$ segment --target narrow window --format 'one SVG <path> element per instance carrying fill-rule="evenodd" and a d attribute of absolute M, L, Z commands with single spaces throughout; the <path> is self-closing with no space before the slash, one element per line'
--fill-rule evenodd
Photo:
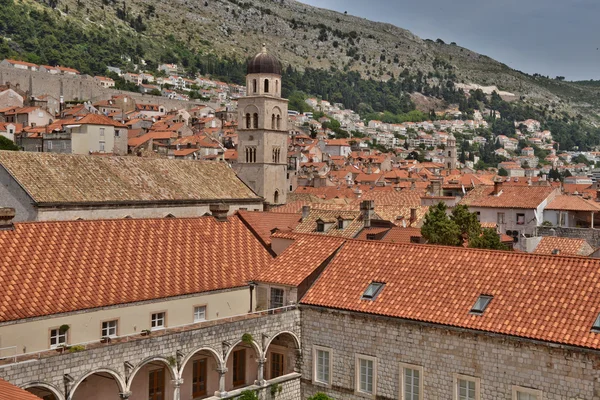
<path fill-rule="evenodd" d="M 477 221 L 481 221 L 481 216 L 479 211 L 477 212 L 476 213 Z"/>
<path fill-rule="evenodd" d="M 149 372 L 149 383 L 148 400 L 164 400 L 165 390 L 165 381 L 164 368 L 162 369 L 154 370 Z"/>
<path fill-rule="evenodd" d="M 151 319 L 151 330 L 165 329 L 165 315 L 164 311 L 159 313 L 153 313 Z"/>
<path fill-rule="evenodd" d="M 253 93 L 256 93 L 257 91 L 257 80 L 255 79 L 253 79 Z"/>
<path fill-rule="evenodd" d="M 106 142 L 103 141 L 99 142 L 99 150 L 100 152 L 104 152 L 105 150 L 105 143 Z"/>
<path fill-rule="evenodd" d="M 505 213 L 501 212 L 497 213 L 497 223 L 500 224 L 504 224 L 505 222 Z"/>
<path fill-rule="evenodd" d="M 363 294 L 362 297 L 363 300 L 375 300 L 375 299 L 379 294 L 382 290 L 385 284 L 380 282 L 371 282 Z"/>
<path fill-rule="evenodd" d="M 253 118 L 253 127 L 254 129 L 258 129 L 258 113 L 254 113 Z"/>
<path fill-rule="evenodd" d="M 275 90 L 276 94 L 279 93 L 279 82 L 277 79 L 275 82 Z"/>
<path fill-rule="evenodd" d="M 233 352 L 233 386 L 237 387 L 241 386 L 245 384 L 245 376 L 246 364 L 245 349 L 241 349 L 243 350 L 238 350 Z"/>
<path fill-rule="evenodd" d="M 284 290 L 280 288 L 271 288 L 271 305 L 270 307 L 271 309 L 284 307 L 283 306 L 284 300 Z"/>
<path fill-rule="evenodd" d="M 66 345 L 67 341 L 67 330 L 64 330 L 64 331 L 59 328 L 55 329 L 51 329 L 50 332 L 50 346 L 51 348 L 55 348 L 61 345 Z"/>
<path fill-rule="evenodd" d="M 357 384 L 356 388 L 356 392 L 365 394 L 374 395 L 376 394 L 376 386 L 377 364 L 376 358 L 362 355 L 356 355 L 356 380 Z"/>
<path fill-rule="evenodd" d="M 344 228 L 344 220 L 340 218 L 338 220 L 337 226 L 339 230 L 343 230 Z"/>
<path fill-rule="evenodd" d="M 315 348 L 314 369 L 314 378 L 315 382 L 328 385 L 332 382 L 330 380 L 331 366 L 331 354 L 328 349 L 320 348 Z"/>
<path fill-rule="evenodd" d="M 100 136 L 103 137 L 105 136 L 105 128 L 100 128 Z"/>
<path fill-rule="evenodd" d="M 116 320 L 111 320 L 113 321 L 108 321 L 102 322 L 102 328 L 101 337 L 116 337 L 117 335 L 117 331 L 118 321 Z"/>
<path fill-rule="evenodd" d="M 206 395 L 207 369 L 207 359 L 202 359 L 198 360 L 194 360 L 193 365 L 193 370 L 192 389 L 194 398 L 201 397 Z"/>
<path fill-rule="evenodd" d="M 462 375 L 455 375 L 455 384 L 456 400 L 480 400 L 480 384 L 479 380 L 480 379 Z"/>
<path fill-rule="evenodd" d="M 269 80 L 267 79 L 265 79 L 264 84 L 264 91 L 265 93 L 269 93 Z"/>
<path fill-rule="evenodd" d="M 270 378 L 272 379 L 283 375 L 284 373 L 284 355 L 280 353 L 273 353 L 275 352 L 271 353 L 271 359 Z"/>
<path fill-rule="evenodd" d="M 251 128 L 251 116 L 248 112 L 246 115 L 246 128 L 249 129 Z"/>
<path fill-rule="evenodd" d="M 493 298 L 493 297 L 494 296 L 484 295 L 479 296 L 479 297 L 474 305 L 471 310 L 471 313 L 476 314 L 483 314 L 483 313 Z"/>
<path fill-rule="evenodd" d="M 317 227 L 316 231 L 319 232 L 324 232 L 325 230 L 325 226 L 324 222 L 320 221 L 317 222 Z"/>
<path fill-rule="evenodd" d="M 401 369 L 402 375 L 402 388 L 403 400 L 422 400 L 422 368 L 418 367 L 404 367 Z"/>
<path fill-rule="evenodd" d="M 194 307 L 194 322 L 198 322 L 205 321 L 206 319 L 206 306 L 196 306 L 198 307 Z"/>
<path fill-rule="evenodd" d="M 281 116 L 278 115 L 277 118 L 277 130 L 281 130 Z"/>
<path fill-rule="evenodd" d="M 279 202 L 279 192 L 277 191 L 275 191 L 274 196 L 274 204 L 278 204 Z"/>
<path fill-rule="evenodd" d="M 271 127 L 271 129 L 275 130 L 276 128 L 276 119 L 275 114 L 272 114 Z"/>
<path fill-rule="evenodd" d="M 520 225 L 524 225 L 525 223 L 525 214 L 521 213 L 518 213 L 517 216 L 517 224 Z"/>

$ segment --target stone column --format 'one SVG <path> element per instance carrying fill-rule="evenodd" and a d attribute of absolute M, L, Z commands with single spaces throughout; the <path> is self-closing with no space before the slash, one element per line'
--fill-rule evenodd
<path fill-rule="evenodd" d="M 183 383 L 183 379 L 176 379 L 171 381 L 173 385 L 174 389 L 174 393 L 173 400 L 180 400 L 180 388 Z"/>
<path fill-rule="evenodd" d="M 217 371 L 219 374 L 219 389 L 215 394 L 216 397 L 223 397 L 227 396 L 227 393 L 225 389 L 225 380 L 226 374 L 228 371 L 228 369 L 224 367 L 222 368 L 218 368 Z"/>
<path fill-rule="evenodd" d="M 264 378 L 264 367 L 266 362 L 266 358 L 259 358 L 256 360 L 258 364 L 258 373 L 257 380 L 254 385 L 263 386 L 264 386 L 266 382 Z"/>

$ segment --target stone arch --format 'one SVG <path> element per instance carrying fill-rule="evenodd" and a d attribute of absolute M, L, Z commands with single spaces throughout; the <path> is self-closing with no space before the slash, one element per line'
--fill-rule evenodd
<path fill-rule="evenodd" d="M 65 400 L 64 396 L 59 389 L 58 389 L 53 385 L 38 381 L 34 381 L 21 386 L 22 389 L 32 392 L 28 389 L 34 389 L 39 388 L 49 392 L 58 400 Z"/>
<path fill-rule="evenodd" d="M 227 351 L 223 359 L 223 365 L 226 365 L 229 358 L 229 357 L 234 349 L 237 345 L 247 342 L 244 342 L 240 339 L 232 344 Z M 256 341 L 252 340 L 251 345 L 256 352 L 256 353 L 259 358 L 263 358 L 263 353 L 258 344 Z"/>
<path fill-rule="evenodd" d="M 274 204 L 278 204 L 279 202 L 279 190 L 275 190 L 274 195 Z"/>
<path fill-rule="evenodd" d="M 132 383 L 138 372 L 147 365 L 155 361 L 160 362 L 164 364 L 167 371 L 169 371 L 172 380 L 176 380 L 180 378 L 179 377 L 177 370 L 169 364 L 169 361 L 165 357 L 159 356 L 151 356 L 141 361 L 132 371 L 127 380 L 127 391 L 130 391 Z"/>
<path fill-rule="evenodd" d="M 111 375 L 115 381 L 120 392 L 125 392 L 127 385 L 124 378 L 116 371 L 112 369 L 108 368 L 100 368 L 98 369 L 89 371 L 81 377 L 72 385 L 68 398 L 72 398 L 75 394 L 77 389 L 84 380 L 89 377 L 95 374 L 105 373 Z"/>
<path fill-rule="evenodd" d="M 221 356 L 217 351 L 212 348 L 204 346 L 202 346 L 192 350 L 181 362 L 181 366 L 179 370 L 179 374 L 182 374 L 181 373 L 189 361 L 193 358 L 195 354 L 202 351 L 206 351 L 212 354 L 215 358 L 217 362 L 220 366 L 224 366 L 224 361 Z"/>
<path fill-rule="evenodd" d="M 300 350 L 301 348 L 301 344 L 300 340 L 296 334 L 294 332 L 290 331 L 281 331 L 270 337 L 265 343 L 265 352 L 267 351 L 272 341 L 277 337 L 282 334 L 287 334 L 291 336 L 294 340 L 297 349 Z"/>

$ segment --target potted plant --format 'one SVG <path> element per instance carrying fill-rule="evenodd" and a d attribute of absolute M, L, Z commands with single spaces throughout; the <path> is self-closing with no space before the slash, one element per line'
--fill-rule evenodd
<path fill-rule="evenodd" d="M 103 336 L 101 339 L 101 343 L 111 343 L 111 337 L 107 336 Z"/>
<path fill-rule="evenodd" d="M 85 350 L 85 347 L 81 345 L 76 345 L 71 347 L 67 350 L 71 353 L 73 353 L 83 351 Z"/>
<path fill-rule="evenodd" d="M 149 329 L 145 329 L 141 331 L 141 335 L 144 336 L 148 336 L 152 333 L 151 332 Z"/>
<path fill-rule="evenodd" d="M 70 348 L 65 344 L 61 344 L 57 346 L 56 346 L 55 350 L 61 354 L 66 350 Z"/>

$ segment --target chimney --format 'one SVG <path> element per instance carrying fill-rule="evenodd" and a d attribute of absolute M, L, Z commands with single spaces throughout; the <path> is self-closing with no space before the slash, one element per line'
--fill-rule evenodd
<path fill-rule="evenodd" d="M 416 222 L 417 218 L 417 209 L 415 208 L 411 208 L 410 211 L 410 223 L 411 225 Z"/>
<path fill-rule="evenodd" d="M 227 221 L 227 217 L 229 210 L 229 205 L 220 203 L 222 204 L 211 204 L 209 208 L 211 213 L 215 218 L 217 221 L 221 222 L 225 222 Z"/>
<path fill-rule="evenodd" d="M 14 226 L 12 222 L 16 214 L 14 208 L 0 208 L 0 230 L 11 230 L 15 227 Z"/>
<path fill-rule="evenodd" d="M 494 183 L 494 189 L 492 193 L 492 195 L 499 196 L 502 191 L 502 184 L 503 184 L 501 180 L 496 180 Z"/>
<path fill-rule="evenodd" d="M 373 216 L 374 212 L 375 204 L 374 200 L 365 200 L 361 202 L 360 209 L 362 215 L 364 226 L 364 228 L 370 228 L 371 226 L 371 220 Z"/>
<path fill-rule="evenodd" d="M 303 206 L 302 207 L 302 221 L 303 221 L 307 218 L 308 218 L 310 211 L 310 207 L 309 205 L 305 205 Z"/>

